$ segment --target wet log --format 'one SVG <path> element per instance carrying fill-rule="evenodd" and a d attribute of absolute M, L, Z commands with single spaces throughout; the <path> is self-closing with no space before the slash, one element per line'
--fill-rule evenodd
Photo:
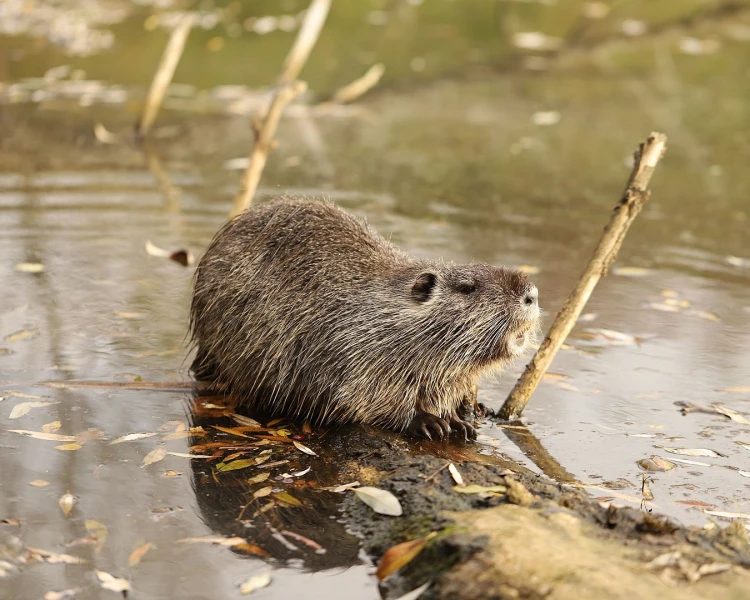
<path fill-rule="evenodd" d="M 518 419 L 529 400 L 560 348 L 571 331 L 600 279 L 606 275 L 617 254 L 630 226 L 650 196 L 648 186 L 654 171 L 665 151 L 667 137 L 663 133 L 653 132 L 634 154 L 634 165 L 622 197 L 615 207 L 609 222 L 606 226 L 595 250 L 576 286 L 556 316 L 546 337 L 496 415 L 505 420 Z"/>

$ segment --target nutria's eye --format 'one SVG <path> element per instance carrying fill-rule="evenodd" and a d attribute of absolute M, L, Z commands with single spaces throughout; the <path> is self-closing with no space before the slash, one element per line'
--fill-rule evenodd
<path fill-rule="evenodd" d="M 477 287 L 475 283 L 463 282 L 465 283 L 460 283 L 456 286 L 456 290 L 461 293 L 467 295 L 472 293 L 476 291 Z"/>

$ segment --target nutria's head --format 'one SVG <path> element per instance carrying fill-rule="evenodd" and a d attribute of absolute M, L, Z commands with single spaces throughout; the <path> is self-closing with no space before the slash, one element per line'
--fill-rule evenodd
<path fill-rule="evenodd" d="M 540 316 L 537 288 L 525 275 L 517 270 L 480 264 L 460 265 L 429 265 L 422 263 L 410 272 L 411 278 L 406 284 L 413 314 L 423 326 L 423 341 L 431 341 L 430 345 L 443 358 L 445 366 L 481 368 L 506 361 L 520 354 L 533 343 Z"/>

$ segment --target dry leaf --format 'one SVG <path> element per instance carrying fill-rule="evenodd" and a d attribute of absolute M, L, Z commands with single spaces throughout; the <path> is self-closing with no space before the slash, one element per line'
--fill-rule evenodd
<path fill-rule="evenodd" d="M 448 464 L 448 469 L 456 485 L 461 486 L 465 485 L 462 477 L 460 473 L 453 463 Z"/>
<path fill-rule="evenodd" d="M 160 461 L 164 459 L 167 453 L 166 449 L 163 447 L 157 447 L 157 448 L 149 452 L 144 458 L 141 466 L 144 467 L 155 463 Z"/>
<path fill-rule="evenodd" d="M 47 486 L 50 485 L 50 482 L 45 480 L 39 479 L 28 482 L 33 486 L 38 488 L 42 488 Z"/>
<path fill-rule="evenodd" d="M 154 436 L 159 435 L 155 432 L 142 432 L 138 433 L 133 433 L 121 436 L 110 442 L 109 445 L 113 445 L 118 444 L 125 442 L 148 438 Z"/>
<path fill-rule="evenodd" d="M 317 455 L 313 450 L 301 443 L 295 440 L 293 440 L 293 444 L 296 448 L 302 452 L 312 456 L 317 456 Z"/>
<path fill-rule="evenodd" d="M 73 508 L 77 501 L 77 497 L 68 492 L 59 497 L 58 504 L 63 513 L 66 517 L 70 514 Z"/>
<path fill-rule="evenodd" d="M 651 456 L 650 458 L 642 459 L 636 463 L 639 467 L 646 471 L 656 472 L 659 471 L 667 471 L 675 468 L 677 466 L 672 462 L 657 456 Z"/>
<path fill-rule="evenodd" d="M 262 428 L 261 423 L 249 417 L 235 413 L 231 413 L 231 418 L 241 425 L 253 427 Z"/>
<path fill-rule="evenodd" d="M 174 470 L 166 470 L 162 475 L 162 477 L 168 478 L 172 478 L 182 476 L 182 473 Z"/>
<path fill-rule="evenodd" d="M 728 387 L 719 389 L 718 391 L 728 393 L 750 393 L 750 386 L 738 386 L 736 387 Z"/>
<path fill-rule="evenodd" d="M 57 403 L 48 401 L 32 401 L 28 402 L 23 402 L 16 405 L 12 410 L 9 416 L 9 419 L 17 419 L 27 414 L 33 409 L 48 406 Z"/>
<path fill-rule="evenodd" d="M 144 543 L 133 550 L 129 556 L 128 560 L 128 564 L 130 567 L 134 567 L 140 563 L 142 559 L 151 549 L 155 548 L 154 544 L 150 543 Z"/>
<path fill-rule="evenodd" d="M 373 509 L 376 513 L 394 516 L 400 516 L 404 513 L 398 499 L 389 491 L 373 487 L 364 486 L 353 489 L 358 498 Z"/>
<path fill-rule="evenodd" d="M 670 460 L 677 463 L 698 466 L 710 467 L 711 465 L 708 463 L 686 459 L 673 458 Z"/>
<path fill-rule="evenodd" d="M 389 548 L 383 555 L 378 565 L 376 573 L 377 577 L 381 581 L 398 571 L 415 558 L 424 548 L 429 540 L 438 535 L 433 531 L 425 537 L 401 543 Z"/>
<path fill-rule="evenodd" d="M 53 433 L 57 431 L 61 428 L 61 422 L 58 420 L 44 424 L 42 427 L 42 431 L 45 433 Z"/>
<path fill-rule="evenodd" d="M 725 457 L 727 456 L 711 449 L 697 448 L 677 448 L 661 447 L 664 451 L 675 454 L 681 455 L 692 456 L 715 457 Z"/>
<path fill-rule="evenodd" d="M 46 562 L 50 564 L 83 564 L 87 562 L 84 559 L 76 556 L 48 551 L 38 548 L 26 547 L 29 560 Z"/>
<path fill-rule="evenodd" d="M 478 494 L 484 496 L 492 496 L 504 493 L 507 491 L 507 487 L 501 484 L 490 486 L 485 486 L 474 484 L 469 485 L 452 487 L 454 491 L 465 494 Z"/>
<path fill-rule="evenodd" d="M 262 574 L 256 575 L 249 578 L 240 585 L 240 593 L 244 595 L 250 594 L 257 590 L 269 586 L 272 580 L 270 573 L 264 573 Z"/>
<path fill-rule="evenodd" d="M 44 270 L 44 265 L 40 263 L 36 262 L 23 262 L 16 264 L 15 271 L 26 273 L 42 273 Z"/>
<path fill-rule="evenodd" d="M 31 431 L 27 430 L 7 430 L 10 432 L 16 433 L 37 439 L 49 441 L 70 442 L 76 442 L 76 437 L 74 436 L 52 433 Z"/>
<path fill-rule="evenodd" d="M 204 459 L 213 458 L 213 455 L 193 454 L 184 453 L 178 452 L 173 452 L 171 451 L 166 453 L 169 455 L 174 456 L 182 458 L 199 459 Z"/>
<path fill-rule="evenodd" d="M 125 579 L 116 577 L 106 572 L 97 569 L 95 572 L 102 588 L 115 592 L 124 593 L 130 590 L 130 583 Z"/>
<path fill-rule="evenodd" d="M 178 540 L 178 543 L 188 543 L 186 544 L 203 543 L 218 545 L 224 547 L 231 547 L 246 543 L 246 539 L 239 537 L 234 537 L 214 536 L 208 535 L 210 536 L 191 537 Z"/>

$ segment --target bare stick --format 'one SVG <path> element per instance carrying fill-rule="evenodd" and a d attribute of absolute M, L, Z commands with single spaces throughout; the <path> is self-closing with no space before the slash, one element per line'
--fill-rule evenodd
<path fill-rule="evenodd" d="M 189 12 L 173 30 L 163 54 L 157 71 L 152 81 L 143 111 L 136 127 L 136 135 L 140 138 L 147 136 L 156 118 L 183 52 L 188 35 L 195 21 L 195 14 Z"/>
<path fill-rule="evenodd" d="M 286 106 L 295 98 L 307 89 L 306 82 L 295 81 L 281 86 L 274 95 L 263 119 L 255 131 L 255 143 L 250 154 L 248 166 L 243 176 L 240 193 L 236 196 L 230 216 L 235 216 L 248 208 L 253 199 L 270 151 L 273 145 L 275 133 L 281 116 Z"/>
<path fill-rule="evenodd" d="M 512 390 L 498 413 L 499 418 L 508 420 L 518 418 L 566 338 L 572 329 L 601 277 L 606 275 L 609 268 L 615 259 L 629 227 L 649 197 L 648 185 L 655 169 L 665 150 L 667 137 L 661 133 L 653 132 L 634 154 L 634 166 L 624 192 L 611 217 L 588 264 L 574 289 L 557 315 L 545 339 Z"/>
<path fill-rule="evenodd" d="M 310 53 L 318 38 L 330 8 L 331 0 L 313 0 L 307 10 L 296 39 L 285 60 L 283 66 L 282 73 L 279 79 L 279 83 L 288 83 L 297 79 L 308 58 Z"/>
<path fill-rule="evenodd" d="M 385 66 L 381 63 L 377 63 L 369 68 L 366 73 L 357 79 L 337 90 L 330 101 L 341 104 L 351 102 L 362 96 L 379 82 L 385 71 Z"/>

